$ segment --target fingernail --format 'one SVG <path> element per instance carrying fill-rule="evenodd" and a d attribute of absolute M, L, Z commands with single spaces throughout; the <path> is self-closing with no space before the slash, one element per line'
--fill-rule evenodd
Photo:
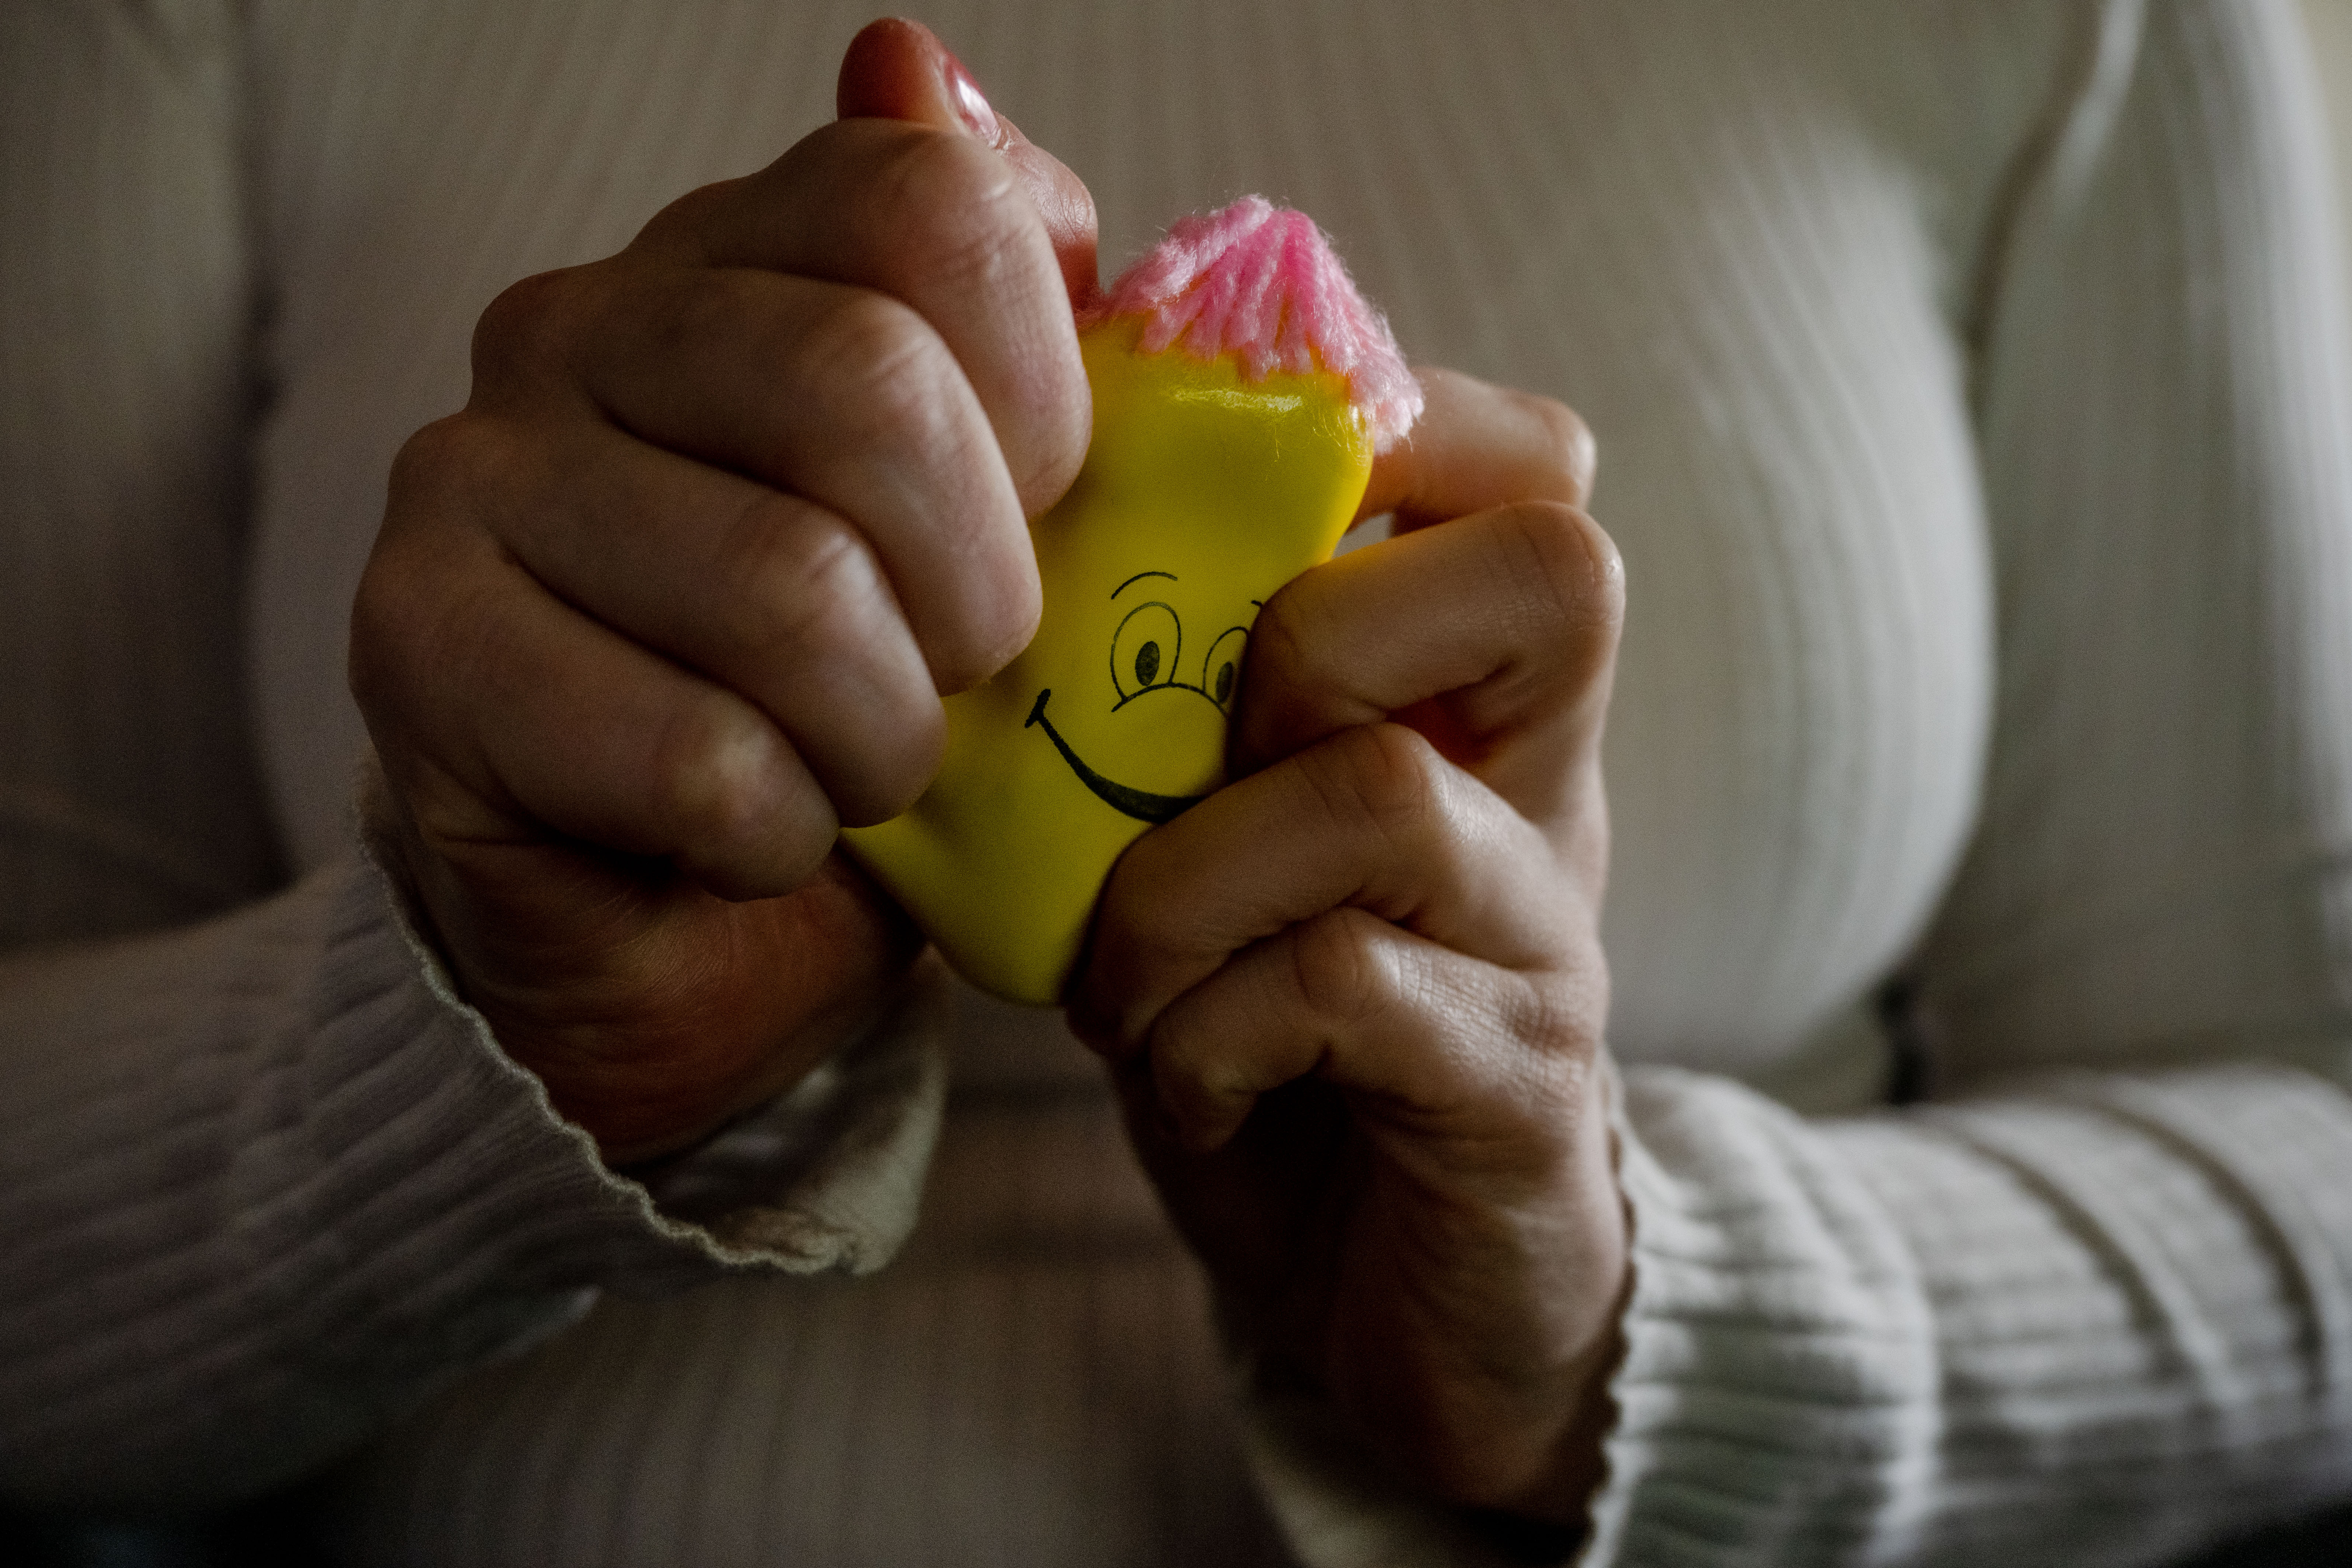
<path fill-rule="evenodd" d="M 999 121 L 971 76 L 960 60 L 950 53 L 942 50 L 947 88 L 957 111 L 973 134 L 992 145 L 997 144 L 1001 135 Z"/>

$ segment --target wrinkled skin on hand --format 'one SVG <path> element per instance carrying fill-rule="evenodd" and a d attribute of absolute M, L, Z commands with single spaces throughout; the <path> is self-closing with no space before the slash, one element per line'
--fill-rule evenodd
<path fill-rule="evenodd" d="M 387 780 L 385 832 L 456 980 L 509 1050 L 617 1163 L 672 1152 L 797 1080 L 882 1005 L 919 939 L 833 846 L 839 826 L 886 820 L 922 793 L 940 757 L 942 697 L 988 678 L 1029 639 L 1039 595 L 1025 524 L 1060 496 L 1087 450 L 1090 412 L 1070 308 L 1095 282 L 1093 208 L 1078 181 L 988 106 L 936 39 L 910 23 L 877 23 L 853 43 L 841 75 L 842 116 L 758 174 L 684 195 L 615 257 L 517 283 L 479 323 L 470 402 L 405 446 L 353 616 L 350 673 Z M 1326 1395 L 1416 1482 L 1454 1500 L 1572 1522 L 1594 1483 L 1626 1248 L 1605 1118 L 1606 971 L 1596 935 L 1608 838 L 1598 759 L 1622 593 L 1614 551 L 1584 512 L 1592 447 L 1559 405 L 1427 371 L 1431 409 L 1412 441 L 1376 468 L 1366 513 L 1396 510 L 1400 537 L 1307 573 L 1270 601 L 1251 633 L 1224 790 L 1133 845 L 1107 887 L 1072 1015 L 1113 1067 L 1139 1154 L 1256 1351 L 1263 1378 Z"/>
<path fill-rule="evenodd" d="M 458 984 L 506 1047 L 617 1163 L 677 1150 L 796 1080 L 876 1011 L 919 942 L 902 916 L 832 849 L 838 826 L 886 819 L 921 793 L 940 755 L 942 696 L 987 678 L 1028 640 L 1039 597 L 1025 522 L 1059 497 L 1085 455 L 1091 412 L 1071 320 L 1073 296 L 1094 288 L 1094 214 L 1082 184 L 989 109 L 950 55 L 919 26 L 882 22 L 861 34 L 843 64 L 840 118 L 757 174 L 682 196 L 615 257 L 516 283 L 481 318 L 467 407 L 413 437 L 394 465 L 386 517 L 354 606 L 350 674 L 389 784 L 388 837 Z"/>
<path fill-rule="evenodd" d="M 1255 1353 L 1261 1384 L 1325 1395 L 1405 1475 L 1445 1498 L 1573 1526 L 1596 1482 L 1626 1272 L 1625 1226 L 1607 1119 L 1606 970 L 1597 934 L 1609 838 L 1599 752 L 1622 612 L 1622 576 L 1614 547 L 1583 511 L 1593 449 L 1580 423 L 1559 405 L 1432 371 L 1424 425 L 1376 471 L 1366 510 L 1397 510 L 1398 535 L 1303 574 L 1267 605 L 1254 631 L 1235 726 L 1233 785 L 1133 845 L 1108 887 L 1072 1019 L 1115 1068 L 1139 1152 Z"/>

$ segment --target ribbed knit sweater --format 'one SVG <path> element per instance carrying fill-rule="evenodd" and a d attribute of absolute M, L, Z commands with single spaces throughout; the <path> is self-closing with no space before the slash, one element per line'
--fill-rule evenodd
<path fill-rule="evenodd" d="M 928 13 L 1000 108 L 1089 182 L 1114 264 L 1174 215 L 1258 189 L 1317 216 L 1413 355 L 1567 398 L 1600 435 L 1599 515 L 1624 549 L 1632 606 L 1606 759 L 1618 846 L 1607 920 L 1635 1274 L 1591 1563 L 2151 1563 L 2352 1489 L 2352 418 L 2316 106 L 2285 5 L 2201 0 L 2011 0 L 1941 6 L 1660 0 L 1495 5 L 944 0 Z M 1478 1539 L 1360 1458 L 1321 1414 L 1229 1389 L 1201 1286 L 1127 1161 L 1093 1068 L 1053 1022 L 913 986 L 902 1010 L 789 1099 L 646 1184 L 604 1169 L 415 945 L 349 826 L 361 731 L 341 680 L 346 610 L 399 441 L 465 398 L 470 322 L 514 277 L 609 253 L 677 192 L 760 165 L 824 119 L 851 5 L 598 0 L 43 0 L 0 8 L 0 1497 L 20 1508 L 225 1501 L 342 1461 L 334 1516 L 355 1559 L 433 1563 L 1477 1563 Z"/>

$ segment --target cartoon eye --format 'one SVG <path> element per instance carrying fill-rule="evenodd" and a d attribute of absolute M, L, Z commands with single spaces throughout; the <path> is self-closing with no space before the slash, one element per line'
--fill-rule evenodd
<path fill-rule="evenodd" d="M 1233 626 L 1221 633 L 1209 650 L 1202 668 L 1202 688 L 1221 708 L 1228 705 L 1234 693 L 1246 643 L 1246 628 Z"/>
<path fill-rule="evenodd" d="M 1166 684 L 1174 678 L 1181 651 L 1181 625 L 1175 611 L 1164 602 L 1153 601 L 1138 605 L 1122 619 L 1115 635 L 1110 658 L 1112 678 L 1122 702 L 1154 686 Z"/>

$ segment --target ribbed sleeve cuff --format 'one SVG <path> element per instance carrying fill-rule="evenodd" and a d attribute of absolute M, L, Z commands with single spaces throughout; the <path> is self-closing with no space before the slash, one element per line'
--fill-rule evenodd
<path fill-rule="evenodd" d="M 934 959 L 918 966 L 883 1019 L 775 1102 L 641 1181 L 605 1167 L 592 1138 L 555 1111 L 540 1080 L 503 1054 L 483 1016 L 458 998 L 438 953 L 421 939 L 397 886 L 377 870 L 373 910 L 355 911 L 354 936 L 363 942 L 370 921 L 389 918 L 414 984 L 416 1038 L 449 1037 L 438 1048 L 462 1059 L 466 1090 L 499 1106 L 504 1142 L 489 1155 L 560 1186 L 548 1195 L 604 1239 L 574 1252 L 605 1285 L 661 1285 L 679 1270 L 766 1266 L 795 1272 L 869 1272 L 887 1262 L 910 1231 L 944 1103 L 947 978 Z"/>
<path fill-rule="evenodd" d="M 1627 1071 L 1621 1127 L 1621 1179 L 1633 1220 L 1633 1286 L 1623 1322 L 1624 1358 L 1612 1385 L 1619 1420 L 1606 1445 L 1609 1479 L 1594 1501 L 1584 1563 L 1714 1564 L 1841 1560 L 1854 1539 L 1905 1515 L 1905 1496 L 1931 1479 L 1938 1376 L 1934 1331 L 1910 1251 L 1834 1150 L 1784 1108 L 1729 1080 L 1656 1068 Z"/>
<path fill-rule="evenodd" d="M 1619 1417 L 1605 1445 L 1609 1478 L 1594 1500 L 1580 1563 L 1721 1565 L 1843 1560 L 1843 1547 L 1904 1513 L 1904 1495 L 1929 1479 L 1936 1440 L 1937 1354 L 1924 1295 L 1907 1249 L 1832 1147 L 1784 1108 L 1729 1080 L 1665 1069 L 1626 1070 L 1616 1115 L 1621 1181 L 1633 1221 L 1633 1288 L 1622 1322 L 1624 1354 L 1610 1387 Z M 1318 1405 L 1244 1400 L 1251 1462 L 1296 1550 L 1316 1568 L 1410 1564 L 1465 1568 L 1513 1561 L 1459 1514 L 1401 1491 Z"/>
<path fill-rule="evenodd" d="M 334 1456 L 449 1373 L 572 1321 L 604 1287 L 650 1290 L 761 1265 L 798 1271 L 878 1267 L 906 1234 L 943 1098 L 932 984 L 919 984 L 890 1018 L 778 1104 L 669 1169 L 654 1189 L 606 1169 L 587 1135 L 553 1113 L 540 1081 L 504 1056 L 405 927 L 379 873 L 356 863 L 321 872 L 279 898 L 194 931 L 60 956 L 14 976 L 9 1019 L 61 1053 L 18 1074 L 24 1095 L 0 1118 L 14 1233 L 0 1241 L 8 1285 L 0 1310 L 0 1492 L 26 1504 L 214 1502 L 279 1483 Z"/>
<path fill-rule="evenodd" d="M 2242 1061 L 2162 1072 L 2040 1074 L 1987 1096 L 1892 1116 L 1809 1123 L 1727 1080 L 1659 1070 L 1629 1073 L 1622 1179 L 1635 1221 L 1634 1273 L 1606 1486 L 1595 1503 L 1589 1562 L 1707 1565 L 1758 1562 L 2025 1561 L 2062 1542 L 2069 1563 L 2162 1562 L 2342 1495 L 2347 1409 L 2346 1200 L 2311 1173 L 2344 1168 L 2352 1113 L 2332 1086 L 2283 1068 Z"/>
<path fill-rule="evenodd" d="M 659 1286 L 727 1269 L 761 1265 L 797 1272 L 873 1270 L 889 1258 L 909 1230 L 944 1099 L 944 1061 L 939 1044 L 945 984 L 933 967 L 920 970 L 884 1019 L 776 1102 L 643 1182 L 607 1168 L 590 1136 L 555 1112 L 540 1080 L 505 1056 L 479 1014 L 457 998 L 438 956 L 419 939 L 394 889 L 373 870 L 355 874 L 338 907 L 320 976 L 327 988 L 316 1053 L 322 1100 L 353 1120 L 336 1131 L 383 1141 L 391 1180 L 414 1205 L 384 1215 L 398 1230 L 376 1240 L 455 1255 L 488 1254 L 485 1264 L 511 1277 L 566 1285 Z"/>

